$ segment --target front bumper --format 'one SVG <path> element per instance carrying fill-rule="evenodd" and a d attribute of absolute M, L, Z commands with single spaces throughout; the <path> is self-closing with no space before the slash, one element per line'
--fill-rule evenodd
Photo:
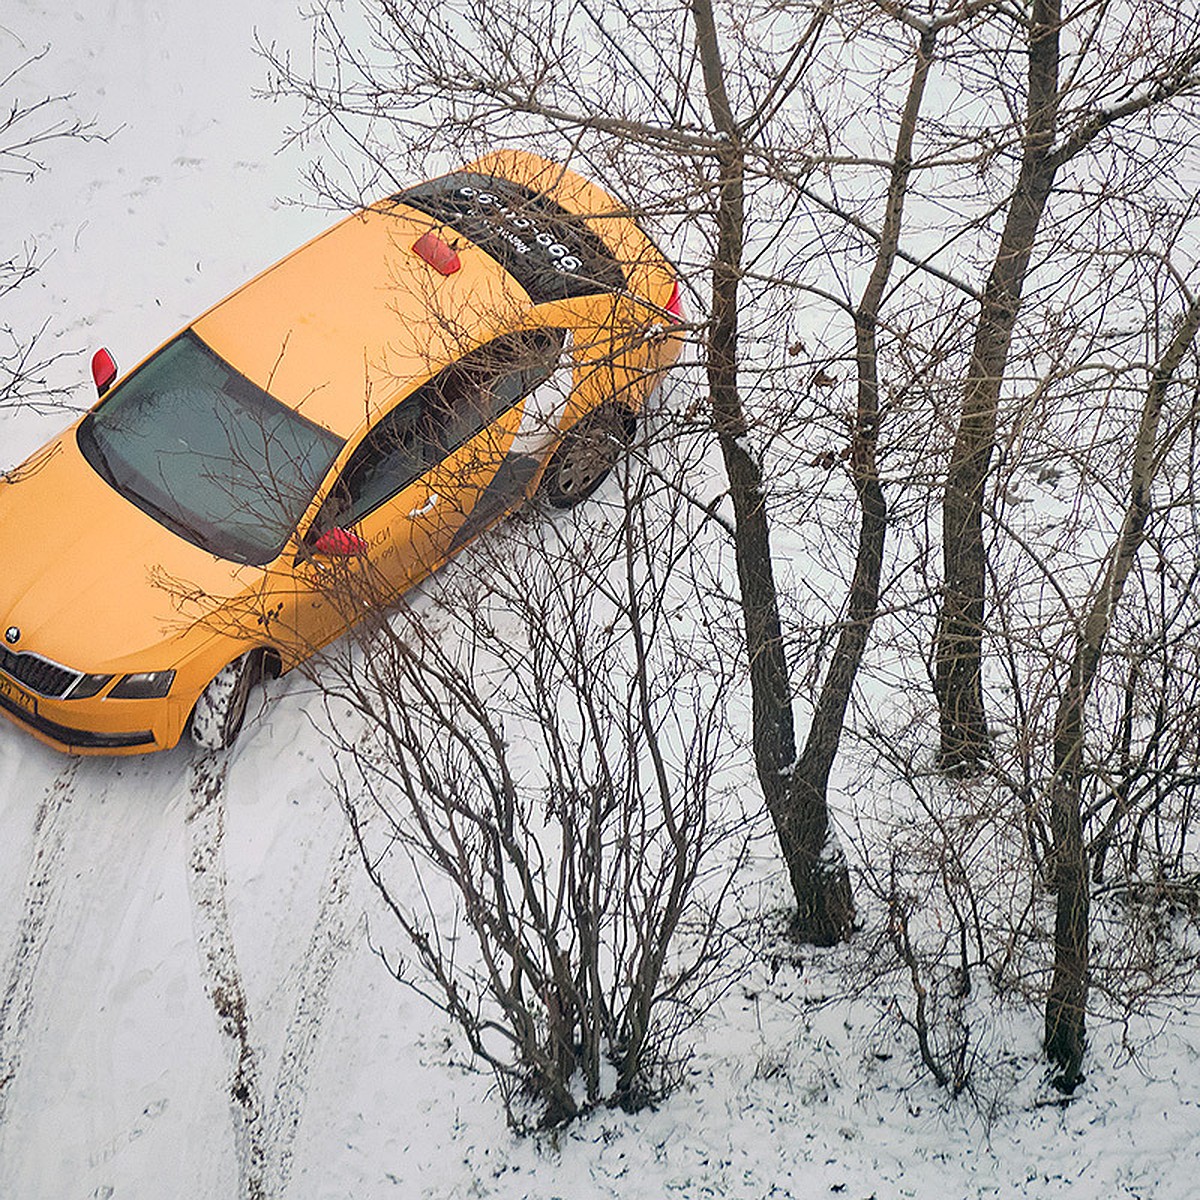
<path fill-rule="evenodd" d="M 167 748 L 179 739 L 178 718 L 169 700 L 57 700 L 35 696 L 7 677 L 0 677 L 0 711 L 19 727 L 59 751 L 75 754 L 132 754 Z"/>

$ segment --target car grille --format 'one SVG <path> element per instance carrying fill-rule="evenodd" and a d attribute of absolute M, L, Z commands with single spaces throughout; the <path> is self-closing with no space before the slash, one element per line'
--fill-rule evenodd
<path fill-rule="evenodd" d="M 30 652 L 15 653 L 0 646 L 0 669 L 19 683 L 43 697 L 52 698 L 61 698 L 80 677 L 80 673 L 61 666 Z"/>

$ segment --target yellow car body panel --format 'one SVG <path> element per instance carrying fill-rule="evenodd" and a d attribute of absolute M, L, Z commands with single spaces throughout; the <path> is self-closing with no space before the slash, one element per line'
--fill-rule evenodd
<path fill-rule="evenodd" d="M 677 336 L 662 333 L 674 321 L 675 271 L 616 201 L 572 172 L 534 156 L 506 150 L 461 169 L 532 187 L 583 219 L 620 262 L 629 288 L 536 303 L 496 259 L 428 214 L 390 199 L 350 215 L 215 305 L 186 329 L 252 384 L 345 442 L 280 553 L 267 563 L 246 563 L 219 556 L 167 527 L 100 476 L 76 442 L 81 420 L 0 480 L 0 711 L 47 744 L 77 753 L 136 753 L 173 746 L 184 731 L 197 698 L 221 669 L 251 648 L 269 651 L 287 671 L 346 630 L 354 618 L 330 598 L 329 570 L 355 571 L 385 603 L 424 578 L 537 485 L 537 472 L 520 476 L 518 493 L 484 501 L 519 431 L 527 400 L 518 401 L 427 471 L 356 521 L 351 529 L 368 547 L 362 558 L 322 561 L 307 538 L 342 473 L 379 419 L 443 369 L 499 335 L 541 329 L 566 330 L 571 346 L 570 395 L 557 416 L 559 435 L 596 406 L 613 401 L 635 413 L 680 348 Z M 119 699 L 111 694 L 129 674 L 175 671 L 167 695 Z M 445 275 L 412 250 L 417 239 L 433 229 L 455 249 L 460 268 Z M 112 676 L 91 695 L 71 698 L 75 677 Z"/>

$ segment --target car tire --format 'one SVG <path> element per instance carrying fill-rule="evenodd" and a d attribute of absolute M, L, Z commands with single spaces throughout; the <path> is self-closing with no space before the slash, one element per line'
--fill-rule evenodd
<path fill-rule="evenodd" d="M 550 458 L 538 489 L 539 495 L 553 507 L 567 509 L 585 500 L 599 488 L 630 443 L 636 428 L 636 417 L 632 412 L 613 404 L 606 404 L 594 410 L 568 429 Z"/>
<path fill-rule="evenodd" d="M 190 722 L 191 736 L 196 746 L 208 750 L 224 750 L 233 745 L 244 723 L 250 692 L 261 679 L 263 672 L 263 653 L 255 649 L 233 661 L 219 672 L 200 695 L 194 707 Z"/>

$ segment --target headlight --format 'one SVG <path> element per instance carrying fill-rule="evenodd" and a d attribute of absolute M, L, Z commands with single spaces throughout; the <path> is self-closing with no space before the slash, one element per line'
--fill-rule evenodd
<path fill-rule="evenodd" d="M 92 674 L 81 676 L 65 695 L 65 699 L 77 699 L 94 697 L 112 678 L 112 674 Z"/>
<path fill-rule="evenodd" d="M 126 674 L 109 693 L 109 698 L 147 699 L 164 697 L 168 694 L 176 674 L 174 670 Z"/>

